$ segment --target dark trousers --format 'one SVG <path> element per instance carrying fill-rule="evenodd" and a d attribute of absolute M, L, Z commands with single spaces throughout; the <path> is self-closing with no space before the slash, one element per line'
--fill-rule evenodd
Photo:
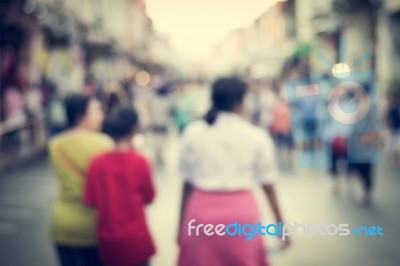
<path fill-rule="evenodd" d="M 338 164 L 339 160 L 346 160 L 347 162 L 347 155 L 345 154 L 338 154 L 332 151 L 331 151 L 330 155 L 331 159 L 331 166 L 329 170 L 333 177 L 336 177 L 338 173 Z"/>
<path fill-rule="evenodd" d="M 61 266 L 103 266 L 99 257 L 98 249 L 94 247 L 75 247 L 59 245 L 56 245 L 56 247 L 60 263 Z"/>
<path fill-rule="evenodd" d="M 373 184 L 372 180 L 373 170 L 373 164 L 371 163 L 349 163 L 348 165 L 349 171 L 357 173 L 363 184 L 364 188 L 366 192 L 370 192 L 372 189 Z"/>
<path fill-rule="evenodd" d="M 347 163 L 347 172 L 349 173 L 353 172 L 357 174 L 359 177 L 362 183 L 365 190 L 365 191 L 369 192 L 372 190 L 373 184 L 373 164 L 371 163 Z M 331 159 L 332 165 L 330 169 L 329 170 L 333 177 L 336 177 L 338 173 L 337 164 L 339 160 L 346 160 L 347 162 L 347 155 L 345 154 L 335 154 L 333 151 L 331 154 Z"/>

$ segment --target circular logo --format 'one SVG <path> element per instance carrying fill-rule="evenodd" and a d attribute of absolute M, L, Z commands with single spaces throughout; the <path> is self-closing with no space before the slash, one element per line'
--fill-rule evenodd
<path fill-rule="evenodd" d="M 371 100 L 368 94 L 365 90 L 360 84 L 353 82 L 348 81 L 340 83 L 333 88 L 328 98 L 329 100 L 328 109 L 331 116 L 337 121 L 343 124 L 349 125 L 350 124 L 355 124 L 359 122 L 366 117 L 369 111 L 371 103 Z"/>

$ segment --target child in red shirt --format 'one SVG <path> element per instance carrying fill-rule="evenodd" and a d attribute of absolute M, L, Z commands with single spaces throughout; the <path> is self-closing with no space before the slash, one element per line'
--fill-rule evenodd
<path fill-rule="evenodd" d="M 87 178 L 84 194 L 84 202 L 97 209 L 98 217 L 98 237 L 100 254 L 101 258 L 106 265 L 121 266 L 147 265 L 149 259 L 155 252 L 155 246 L 149 231 L 145 215 L 145 205 L 151 203 L 155 194 L 151 173 L 151 169 L 147 159 L 132 147 L 131 141 L 138 128 L 138 116 L 132 108 L 120 108 L 104 123 L 104 132 L 112 136 L 116 143 L 115 150 L 103 154 L 93 159 L 88 169 Z"/>

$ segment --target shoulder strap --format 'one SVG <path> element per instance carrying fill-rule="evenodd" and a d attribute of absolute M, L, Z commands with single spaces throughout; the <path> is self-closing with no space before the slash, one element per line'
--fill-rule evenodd
<path fill-rule="evenodd" d="M 86 174 L 85 173 L 85 172 L 80 169 L 65 153 L 61 147 L 61 146 L 59 143 L 56 147 L 56 152 L 61 158 L 68 167 L 70 169 L 80 176 L 80 177 L 84 178 Z"/>

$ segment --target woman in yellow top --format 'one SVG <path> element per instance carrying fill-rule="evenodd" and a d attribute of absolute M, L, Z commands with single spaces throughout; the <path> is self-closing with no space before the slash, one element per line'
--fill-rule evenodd
<path fill-rule="evenodd" d="M 113 147 L 113 141 L 108 137 L 97 131 L 101 128 L 103 117 L 100 102 L 88 95 L 80 94 L 74 94 L 65 100 L 65 106 L 69 129 L 65 132 L 53 138 L 49 144 L 49 150 L 52 167 L 59 179 L 59 194 L 54 206 L 52 218 L 51 233 L 52 238 L 56 245 L 60 261 L 62 266 L 71 265 L 99 265 L 100 262 L 97 255 L 96 240 L 96 219 L 94 210 L 84 206 L 82 203 L 82 196 L 85 179 L 85 173 L 91 159 L 98 154 L 110 149 Z"/>

